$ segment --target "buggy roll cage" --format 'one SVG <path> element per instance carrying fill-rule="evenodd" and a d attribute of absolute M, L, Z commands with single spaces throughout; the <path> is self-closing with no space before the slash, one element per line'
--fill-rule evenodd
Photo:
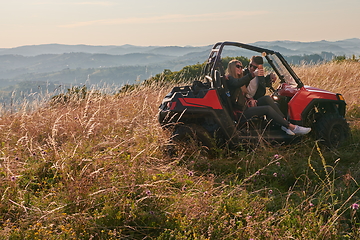
<path fill-rule="evenodd" d="M 270 56 L 275 55 L 279 59 L 281 63 L 295 81 L 298 89 L 304 86 L 300 79 L 293 70 L 281 54 L 278 52 L 271 50 L 254 46 L 236 42 L 224 41 L 226 42 L 218 42 L 213 46 L 211 51 L 206 65 L 205 66 L 204 71 L 205 75 L 210 76 L 210 78 L 214 82 L 212 83 L 214 87 L 220 87 L 221 83 L 220 76 L 224 76 L 225 72 L 221 63 L 221 54 L 225 46 L 233 46 L 261 53 L 262 56 L 266 58 L 268 62 L 279 77 L 281 83 L 286 82 L 284 77 L 274 63 Z"/>

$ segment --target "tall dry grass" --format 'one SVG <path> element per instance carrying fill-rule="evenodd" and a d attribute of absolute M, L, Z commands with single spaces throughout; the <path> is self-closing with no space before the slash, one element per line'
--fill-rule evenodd
<path fill-rule="evenodd" d="M 1 157 L 0 162 L 0 193 L 1 201 L 0 208 L 1 214 L 0 221 L 2 228 L 0 236 L 5 237 L 16 236 L 20 239 L 31 239 L 41 235 L 52 236 L 55 232 L 59 232 L 63 239 L 73 235 L 82 236 L 74 233 L 76 219 L 80 216 L 96 221 L 95 216 L 89 216 L 87 211 L 96 211 L 95 197 L 120 191 L 131 195 L 133 190 L 145 192 L 148 187 L 142 172 L 151 174 L 157 166 L 167 166 L 159 163 L 163 161 L 159 156 L 160 148 L 165 140 L 164 133 L 159 127 L 156 114 L 158 104 L 166 93 L 166 89 L 147 87 L 139 88 L 135 92 L 118 95 L 106 95 L 100 94 L 96 91 L 90 91 L 83 100 L 76 95 L 65 103 L 47 104 L 43 103 L 41 107 L 29 112 L 24 107 L 17 113 L 9 113 L 1 117 L 0 122 Z M 85 226 L 81 226 L 80 221 L 76 231 Z M 117 186 L 113 185 L 113 181 L 117 182 Z M 70 227 L 69 222 L 74 222 Z M 91 237 L 87 234 L 84 238 Z"/>
<path fill-rule="evenodd" d="M 345 61 L 341 62 L 331 62 L 314 66 L 312 65 L 305 65 L 293 68 L 295 71 L 304 83 L 304 84 L 337 93 L 342 93 L 347 103 L 348 109 L 352 110 L 356 110 L 359 112 L 360 103 L 359 99 L 360 93 L 360 63 L 352 61 Z"/>
<path fill-rule="evenodd" d="M 24 107 L 17 112 L 2 115 L 0 121 L 0 238 L 5 239 L 251 239 L 353 239 L 360 237 L 358 209 L 360 173 L 357 158 L 360 152 L 358 143 L 337 152 L 324 152 L 310 138 L 291 146 L 266 146 L 250 151 L 234 151 L 226 149 L 218 149 L 219 157 L 209 159 L 203 149 L 191 143 L 185 147 L 177 146 L 175 155 L 168 155 L 166 151 L 168 134 L 161 129 L 157 120 L 158 105 L 172 86 L 155 85 L 139 86 L 132 91 L 116 95 L 102 94 L 94 90 L 88 91 L 85 97 L 76 95 L 62 103 L 52 104 L 45 102 L 30 111 Z M 343 93 L 351 108 L 359 104 L 354 94 L 359 86 L 352 74 L 337 74 L 336 81 L 329 77 L 344 68 L 354 73 L 359 64 L 343 63 L 315 66 L 303 66 L 295 69 L 305 84 Z"/>

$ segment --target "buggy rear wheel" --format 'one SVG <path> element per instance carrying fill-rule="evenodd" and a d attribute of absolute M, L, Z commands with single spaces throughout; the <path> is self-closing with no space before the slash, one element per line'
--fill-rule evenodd
<path fill-rule="evenodd" d="M 198 142 L 202 145 L 205 146 L 210 149 L 216 147 L 215 141 L 214 139 L 206 129 L 199 125 L 195 124 L 181 124 L 177 126 L 176 126 L 171 138 L 171 140 L 175 141 L 176 142 L 185 142 L 191 139 L 192 139 Z"/>

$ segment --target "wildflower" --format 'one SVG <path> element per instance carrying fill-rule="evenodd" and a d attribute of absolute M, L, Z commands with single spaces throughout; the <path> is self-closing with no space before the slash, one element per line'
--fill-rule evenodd
<path fill-rule="evenodd" d="M 269 194 L 272 194 L 273 192 L 274 191 L 270 189 L 269 192 Z"/>
<path fill-rule="evenodd" d="M 354 210 L 358 210 L 359 208 L 359 204 L 355 203 L 351 205 L 351 208 Z"/>
<path fill-rule="evenodd" d="M 182 189 L 182 191 L 186 191 L 187 187 L 186 189 L 186 186 L 183 186 Z"/>
<path fill-rule="evenodd" d="M 277 173 L 276 172 L 272 174 L 274 175 L 272 176 L 277 177 Z"/>
<path fill-rule="evenodd" d="M 276 162 L 276 165 L 279 166 L 280 166 L 280 162 Z"/>
<path fill-rule="evenodd" d="M 311 201 L 309 204 L 310 207 L 313 207 L 314 205 Z"/>
<path fill-rule="evenodd" d="M 146 192 L 144 192 L 148 195 L 151 195 L 151 191 L 150 190 L 146 190 Z"/>
<path fill-rule="evenodd" d="M 275 159 L 277 159 L 281 156 L 279 154 L 275 154 L 273 157 Z"/>
<path fill-rule="evenodd" d="M 256 175 L 260 175 L 260 171 L 258 171 L 257 170 Z"/>
<path fill-rule="evenodd" d="M 191 171 L 189 171 L 187 175 L 189 176 L 193 176 L 195 174 Z"/>
<path fill-rule="evenodd" d="M 12 176 L 11 175 L 10 180 L 14 182 L 15 180 L 16 182 L 16 176 Z"/>
<path fill-rule="evenodd" d="M 206 191 L 202 194 L 207 195 L 208 193 L 208 191 Z"/>

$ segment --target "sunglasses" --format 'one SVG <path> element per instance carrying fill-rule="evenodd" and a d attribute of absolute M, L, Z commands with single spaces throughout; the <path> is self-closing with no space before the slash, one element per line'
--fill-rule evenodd
<path fill-rule="evenodd" d="M 258 67 L 257 66 L 250 64 L 250 67 L 253 67 L 255 71 Z"/>
<path fill-rule="evenodd" d="M 244 67 L 240 65 L 236 65 L 237 68 L 242 68 Z"/>

